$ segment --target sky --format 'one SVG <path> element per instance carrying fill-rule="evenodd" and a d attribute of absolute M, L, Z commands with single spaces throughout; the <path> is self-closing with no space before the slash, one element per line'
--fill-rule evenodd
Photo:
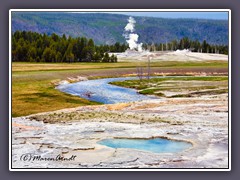
<path fill-rule="evenodd" d="M 190 18 L 207 19 L 215 19 L 224 20 L 228 20 L 228 12 L 115 12 L 113 13 L 122 14 L 136 16 L 141 16 L 154 17 L 171 18 Z"/>
<path fill-rule="evenodd" d="M 106 12 L 108 13 L 121 14 L 133 16 L 142 16 L 153 17 L 170 18 L 189 18 L 206 19 L 211 19 L 224 20 L 228 20 L 228 12 Z"/>

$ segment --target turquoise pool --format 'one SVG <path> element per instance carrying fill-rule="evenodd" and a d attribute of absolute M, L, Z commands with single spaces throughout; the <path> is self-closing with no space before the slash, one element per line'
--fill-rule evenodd
<path fill-rule="evenodd" d="M 104 145 L 113 148 L 128 148 L 135 149 L 152 152 L 155 153 L 173 153 L 180 152 L 189 148 L 192 147 L 192 144 L 187 142 L 182 141 L 178 141 L 170 140 L 162 138 L 156 138 L 152 139 L 105 139 L 98 142 L 98 144 Z"/>

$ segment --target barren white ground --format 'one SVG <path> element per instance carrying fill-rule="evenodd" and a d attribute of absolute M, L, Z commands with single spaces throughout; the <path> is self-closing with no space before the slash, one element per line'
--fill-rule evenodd
<path fill-rule="evenodd" d="M 112 105 L 100 105 L 75 108 L 40 114 L 41 117 L 78 113 L 78 115 L 90 113 L 97 114 L 100 116 L 89 117 L 85 120 L 81 119 L 69 120 L 63 121 L 59 123 L 43 123 L 43 121 L 30 120 L 30 117 L 20 117 L 12 119 L 12 167 L 15 168 L 228 168 L 228 94 L 223 94 L 190 98 L 185 98 L 157 99 L 138 102 L 124 103 Z M 154 137 L 165 137 L 171 139 L 188 141 L 193 144 L 192 148 L 186 150 L 178 153 L 154 153 L 132 149 L 116 149 L 97 144 L 98 141 L 107 138 L 151 138 Z M 27 153 L 41 155 L 41 157 L 55 157 L 59 154 L 67 158 L 76 155 L 75 161 L 25 161 L 21 160 L 21 156 Z"/>
<path fill-rule="evenodd" d="M 152 57 L 151 58 L 151 61 L 157 61 L 155 62 L 164 61 L 208 61 L 217 60 L 228 61 L 228 56 L 223 54 L 207 53 L 192 52 L 185 50 L 180 50 L 178 51 L 163 51 L 149 52 L 145 51 L 141 53 L 134 51 L 129 51 L 122 53 L 115 53 L 113 54 L 117 55 L 118 59 L 119 62 L 124 61 L 142 61 L 147 60 L 148 56 Z"/>

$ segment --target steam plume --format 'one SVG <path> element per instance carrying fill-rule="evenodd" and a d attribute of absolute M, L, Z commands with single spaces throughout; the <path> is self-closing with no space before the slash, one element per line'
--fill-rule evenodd
<path fill-rule="evenodd" d="M 135 24 L 136 22 L 134 18 L 130 17 L 129 16 L 128 23 L 125 27 L 126 34 L 124 34 L 125 38 L 126 38 L 126 42 L 129 44 L 129 48 L 132 50 L 136 49 L 140 52 L 142 52 L 142 43 L 138 43 L 138 39 L 139 35 L 135 33 L 134 34 L 135 28 Z"/>
<path fill-rule="evenodd" d="M 136 20 L 135 22 L 134 18 L 130 17 L 129 16 L 128 23 L 125 28 L 125 31 L 128 31 L 133 32 L 134 31 Z"/>

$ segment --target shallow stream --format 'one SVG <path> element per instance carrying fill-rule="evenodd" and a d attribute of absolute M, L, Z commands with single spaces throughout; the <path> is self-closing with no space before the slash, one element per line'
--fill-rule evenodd
<path fill-rule="evenodd" d="M 57 86 L 57 89 L 63 92 L 82 97 L 83 98 L 92 101 L 100 102 L 106 104 L 111 104 L 127 102 L 139 101 L 144 100 L 157 98 L 158 97 L 143 95 L 138 93 L 136 90 L 128 88 L 121 87 L 109 84 L 110 82 L 137 79 L 136 77 L 123 77 L 119 78 L 107 78 L 103 79 L 91 80 L 83 81 L 75 83 L 63 84 Z"/>

